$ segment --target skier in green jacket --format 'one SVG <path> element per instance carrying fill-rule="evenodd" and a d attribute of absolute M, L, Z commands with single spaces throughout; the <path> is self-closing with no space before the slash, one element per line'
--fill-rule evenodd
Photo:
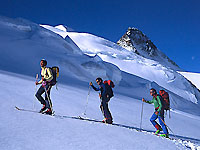
<path fill-rule="evenodd" d="M 150 88 L 150 93 L 152 97 L 153 95 L 153 99 L 150 101 L 146 101 L 143 97 L 142 101 L 147 103 L 152 104 L 153 102 L 155 109 L 155 111 L 150 119 L 151 122 L 157 130 L 155 133 L 156 135 L 162 131 L 163 129 L 164 134 L 162 134 L 159 136 L 168 137 L 168 131 L 166 126 L 164 122 L 164 110 L 162 106 L 161 96 L 157 94 L 156 90 L 152 88 L 151 90 Z M 160 125 L 155 121 L 158 117 L 160 124 Z M 162 125 L 162 129 L 161 127 Z"/>

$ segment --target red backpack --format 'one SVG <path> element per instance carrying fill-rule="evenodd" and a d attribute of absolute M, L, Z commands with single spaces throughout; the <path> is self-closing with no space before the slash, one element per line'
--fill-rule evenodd
<path fill-rule="evenodd" d="M 164 90 L 160 90 L 159 93 L 162 98 L 162 104 L 164 108 L 164 110 L 170 110 L 170 105 L 169 94 L 165 91 Z"/>
<path fill-rule="evenodd" d="M 104 83 L 105 85 L 106 83 L 113 88 L 115 87 L 114 83 L 110 80 L 105 80 Z"/>
<path fill-rule="evenodd" d="M 110 95 L 109 96 L 109 98 L 112 98 L 114 96 L 112 88 L 116 87 L 115 86 L 114 83 L 110 80 L 106 80 L 102 83 L 104 83 L 106 90 L 106 94 Z"/>

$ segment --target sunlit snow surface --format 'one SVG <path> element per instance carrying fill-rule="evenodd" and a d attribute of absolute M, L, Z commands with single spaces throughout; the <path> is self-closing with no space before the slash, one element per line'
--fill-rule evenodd
<path fill-rule="evenodd" d="M 62 30 L 58 30 L 51 26 L 46 25 L 42 25 L 43 27 L 48 29 L 60 35 L 65 39 L 68 35 L 84 53 L 89 55 L 93 54 L 97 54 L 103 61 L 109 62 L 118 66 L 121 70 L 138 76 L 148 80 L 156 83 L 174 93 L 194 103 L 198 103 L 198 99 L 200 99 L 199 92 L 180 74 L 166 66 L 161 65 L 159 62 L 147 59 L 125 49 L 112 42 L 100 37 L 87 33 L 66 32 Z"/>
<path fill-rule="evenodd" d="M 170 84 L 171 89 L 183 90 L 188 85 L 187 97 L 183 98 L 184 94 L 177 95 L 175 91 L 168 91 L 170 95 L 173 110 L 171 113 L 172 119 L 166 118 L 166 123 L 173 131 L 175 135 L 170 131 L 170 137 L 182 139 L 173 141 L 152 135 L 154 129 L 149 120 L 154 110 L 153 106 L 148 104 L 144 104 L 142 127 L 145 131 L 143 132 L 137 132 L 134 128 L 139 128 L 141 120 L 141 110 L 142 106 L 141 99 L 143 97 L 150 101 L 149 89 L 152 87 L 159 89 L 164 85 L 164 80 L 173 82 L 173 76 L 175 76 L 172 71 L 163 66 L 159 66 L 159 63 L 137 56 L 109 41 L 89 34 L 82 34 L 86 37 L 79 41 L 87 44 L 83 47 L 72 36 L 61 27 L 54 29 L 67 36 L 62 37 L 31 22 L 21 19 L 11 19 L 0 16 L 0 57 L 1 61 L 0 66 L 0 93 L 1 97 L 0 114 L 0 150 L 14 150 L 28 149 L 32 150 L 41 149 L 45 150 L 80 149 L 106 149 L 110 150 L 155 149 L 185 149 L 189 148 L 197 149 L 200 142 L 199 128 L 200 120 L 200 106 L 190 101 L 196 101 L 191 96 L 193 90 L 181 76 L 176 85 Z M 57 115 L 77 116 L 82 115 L 86 108 L 86 117 L 102 120 L 103 118 L 99 108 L 100 103 L 97 92 L 93 91 L 90 92 L 87 108 L 86 105 L 86 100 L 88 92 L 88 82 L 93 81 L 99 76 L 105 79 L 112 79 L 116 84 L 114 90 L 115 96 L 110 101 L 109 106 L 115 122 L 125 126 L 123 127 L 112 126 L 104 124 L 64 118 L 59 118 L 28 112 L 21 112 L 14 109 L 15 105 L 21 108 L 40 111 L 41 106 L 34 96 L 36 91 L 39 87 L 35 85 L 35 75 L 40 72 L 40 67 L 39 63 L 42 58 L 48 59 L 48 66 L 56 65 L 60 67 L 60 76 L 58 80 L 58 90 L 53 88 L 51 94 L 51 98 L 53 102 L 53 108 Z M 161 72 L 170 72 L 169 79 L 162 76 L 156 76 L 156 69 Z M 151 76 L 159 77 L 157 84 L 151 80 Z M 70 33 L 79 38 L 83 36 L 77 33 Z M 133 69 L 130 68 L 136 64 L 140 64 Z M 133 62 L 128 65 L 124 62 Z M 143 69 L 145 74 L 139 71 Z M 132 130 L 124 127 L 133 128 Z M 146 131 L 152 131 L 148 134 Z M 91 47 L 95 48 L 92 51 Z M 121 63 L 125 65 L 120 66 Z"/>
<path fill-rule="evenodd" d="M 199 73 L 185 72 L 178 72 L 181 74 L 186 78 L 192 82 L 199 90 L 200 88 L 200 74 Z"/>
<path fill-rule="evenodd" d="M 142 128 L 146 130 L 138 133 L 135 129 L 131 129 L 98 123 L 64 118 L 62 119 L 37 113 L 25 112 L 21 112 L 14 109 L 15 106 L 32 110 L 39 110 L 41 106 L 34 96 L 35 92 L 34 78 L 16 74 L 4 72 L 0 72 L 1 91 L 0 92 L 1 97 L 0 114 L 0 134 L 0 149 L 3 150 L 17 149 L 15 150 L 28 149 L 33 150 L 37 149 L 52 150 L 56 149 L 60 150 L 65 149 L 100 149 L 113 149 L 117 150 L 148 149 L 154 150 L 161 149 L 186 149 L 190 147 L 194 150 L 200 148 L 200 136 L 198 132 L 199 128 L 200 120 L 197 116 L 193 118 L 188 114 L 181 113 L 175 111 L 171 112 L 172 119 L 166 118 L 166 122 L 174 132 L 175 136 L 170 132 L 170 137 L 175 138 L 179 138 L 182 140 L 170 140 L 153 135 L 153 133 L 147 133 L 146 131 L 154 132 L 155 130 L 150 123 L 149 119 L 153 111 L 153 106 L 148 104 L 144 104 Z M 88 90 L 87 86 L 81 88 L 65 85 L 60 85 L 57 91 L 54 87 L 52 90 L 52 95 L 53 107 L 57 115 L 76 116 L 82 115 L 85 109 L 86 101 Z M 109 106 L 115 122 L 131 128 L 140 128 L 140 117 L 142 103 L 138 100 L 117 94 L 110 102 Z M 103 118 L 99 108 L 100 103 L 96 92 L 91 91 L 89 98 L 89 102 L 87 106 L 86 115 L 87 117 L 101 120 Z"/>

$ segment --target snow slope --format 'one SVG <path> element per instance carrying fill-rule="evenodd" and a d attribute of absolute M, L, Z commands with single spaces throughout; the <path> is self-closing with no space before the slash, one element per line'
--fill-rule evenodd
<path fill-rule="evenodd" d="M 49 62 L 48 66 L 59 65 L 61 72 L 61 78 L 60 78 L 62 82 L 67 82 L 66 78 L 70 79 L 71 78 L 82 80 L 92 79 L 96 78 L 97 74 L 105 78 L 111 78 L 114 80 L 120 80 L 120 70 L 115 66 L 104 62 L 98 57 L 91 57 L 84 55 L 80 49 L 76 45 L 72 40 L 68 37 L 64 40 L 56 34 L 42 28 L 38 25 L 22 19 L 18 19 L 14 20 L 2 17 L 0 19 L 0 30 L 1 34 L 0 39 L 1 42 L 0 47 L 1 64 L 0 65 L 1 70 L 13 72 L 34 76 L 36 72 L 39 72 L 38 65 L 41 59 L 45 57 Z M 115 72 L 111 76 L 109 72 Z M 98 66 L 99 70 L 94 71 Z"/>
<path fill-rule="evenodd" d="M 198 132 L 200 111 L 199 106 L 185 99 L 174 93 L 169 91 L 173 106 L 172 119 L 166 119 L 166 123 L 170 126 L 175 134 L 170 133 L 170 136 L 182 139 L 173 141 L 155 136 L 150 133 L 142 132 L 136 132 L 134 128 L 139 128 L 140 124 L 141 102 L 142 97 L 150 100 L 149 89 L 153 87 L 159 89 L 163 88 L 158 84 L 119 69 L 116 65 L 103 61 L 101 55 L 98 56 L 89 49 L 90 56 L 86 55 L 77 43 L 68 36 L 64 39 L 58 35 L 33 23 L 23 19 L 11 19 L 0 16 L 0 57 L 1 61 L 0 66 L 0 97 L 1 101 L 0 110 L 0 150 L 20 149 L 49 149 L 116 149 L 156 149 L 165 147 L 167 149 L 186 149 L 188 148 L 199 149 L 200 139 Z M 51 94 L 54 109 L 58 115 L 78 116 L 84 112 L 88 90 L 88 81 L 94 81 L 97 76 L 103 77 L 103 79 L 111 79 L 116 83 L 115 94 L 114 98 L 110 102 L 110 108 L 115 122 L 132 128 L 132 130 L 125 128 L 102 124 L 70 119 L 65 118 L 61 119 L 36 113 L 20 112 L 14 109 L 16 105 L 23 108 L 39 110 L 41 106 L 34 96 L 35 92 L 35 74 L 40 72 L 40 68 L 39 63 L 42 58 L 47 58 L 49 66 L 56 65 L 60 67 L 60 74 L 58 87 L 58 91 L 53 87 Z M 117 55 L 119 60 L 127 57 L 129 52 L 111 42 L 102 39 L 103 45 L 98 45 L 103 49 L 109 47 L 102 53 L 113 57 Z M 87 108 L 87 118 L 103 119 L 99 109 L 99 104 L 98 93 L 91 91 Z M 144 104 L 143 122 L 142 127 L 147 131 L 153 132 L 155 130 L 149 121 L 154 109 L 152 105 Z M 95 47 L 96 43 L 87 42 Z M 142 63 L 143 58 L 138 56 Z M 129 55 L 131 58 L 136 56 Z M 113 54 L 113 46 L 115 51 Z M 56 30 L 63 31 L 57 28 Z M 60 33 L 66 33 L 65 31 Z"/>
<path fill-rule="evenodd" d="M 39 149 L 48 150 L 55 149 L 59 150 L 64 149 L 82 149 L 87 150 L 94 149 L 98 150 L 102 149 L 111 150 L 109 149 L 118 150 L 147 149 L 155 150 L 158 149 L 167 149 L 171 150 L 176 149 L 187 149 L 191 148 L 195 150 L 200 148 L 200 136 L 196 131 L 199 129 L 200 117 L 191 118 L 190 116 L 184 115 L 174 112 L 172 112 L 172 119 L 166 119 L 167 124 L 171 127 L 176 136 L 183 140 L 173 141 L 156 136 L 149 133 L 143 132 L 139 132 L 125 128 L 108 125 L 100 123 L 96 123 L 78 120 L 69 119 L 65 118 L 61 119 L 37 113 L 25 112 L 21 112 L 14 109 L 15 105 L 22 108 L 33 109 L 33 105 L 35 102 L 35 109 L 39 110 L 41 106 L 34 96 L 35 91 L 34 78 L 7 72 L 1 70 L 0 75 L 1 88 L 0 93 L 2 101 L 0 107 L 0 150 L 6 150 L 13 149 L 17 150 L 26 149 L 32 150 Z M 60 85 L 58 92 L 54 87 L 52 90 L 52 97 L 54 109 L 58 115 L 76 116 L 81 115 L 85 108 L 86 102 L 86 98 L 88 90 L 87 87 L 81 88 L 65 85 Z M 114 121 L 122 125 L 139 128 L 140 121 L 141 101 L 119 95 L 116 95 L 110 102 L 110 108 L 113 115 Z M 102 119 L 102 114 L 100 113 L 98 95 L 95 91 L 91 91 L 91 93 L 86 113 L 88 118 Z M 154 129 L 150 123 L 149 119 L 153 111 L 153 105 L 144 104 L 144 113 L 142 127 L 143 128 L 148 131 L 154 131 Z M 180 129 L 181 126 L 187 130 Z"/>
<path fill-rule="evenodd" d="M 197 104 L 199 99 L 200 99 L 200 95 L 199 91 L 188 82 L 182 75 L 166 66 L 159 63 L 159 62 L 142 57 L 123 48 L 114 43 L 100 37 L 95 36 L 87 33 L 67 32 L 58 29 L 48 25 L 41 25 L 41 26 L 50 30 L 60 35 L 64 38 L 69 36 L 85 54 L 92 55 L 98 55 L 101 59 L 105 61 L 116 65 L 121 70 L 148 80 L 152 82 L 155 82 L 161 86 L 178 95 L 187 100 Z"/>
<path fill-rule="evenodd" d="M 181 74 L 186 78 L 192 82 L 199 90 L 200 88 L 200 74 L 199 73 L 187 72 L 178 72 Z"/>

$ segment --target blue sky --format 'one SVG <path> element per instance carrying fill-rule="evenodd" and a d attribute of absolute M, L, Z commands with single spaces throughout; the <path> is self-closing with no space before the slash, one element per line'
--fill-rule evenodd
<path fill-rule="evenodd" d="M 64 24 L 72 28 L 76 31 L 83 32 L 88 32 L 105 38 L 114 42 L 118 41 L 128 28 L 129 27 L 135 27 L 139 29 L 150 38 L 159 49 L 165 53 L 168 57 L 174 61 L 183 69 L 187 71 L 200 72 L 200 50 L 199 46 L 200 34 L 200 0 L 168 0 L 164 1 L 160 0 L 116 0 L 62 0 L 31 0 L 1 0 L 0 11 L 0 15 L 1 15 L 13 18 L 19 17 L 27 19 L 40 24 L 48 24 L 53 25 Z"/>

